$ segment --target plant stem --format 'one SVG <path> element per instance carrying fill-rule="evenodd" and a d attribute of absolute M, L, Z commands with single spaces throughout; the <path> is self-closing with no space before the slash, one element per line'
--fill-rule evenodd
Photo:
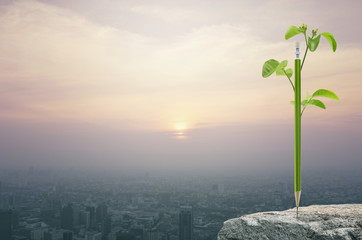
<path fill-rule="evenodd" d="M 294 92 L 295 90 L 295 88 L 291 80 L 284 69 L 283 70 L 289 81 L 292 86 L 293 90 Z"/>
<path fill-rule="evenodd" d="M 304 63 L 308 50 L 308 45 L 307 40 L 305 32 L 304 34 L 306 46 L 306 48 L 303 59 L 301 66 L 301 70 L 302 70 Z"/>
<path fill-rule="evenodd" d="M 303 59 L 300 69 L 301 72 L 305 61 L 308 50 L 308 44 L 305 32 L 304 34 L 306 46 L 306 48 Z M 307 104 L 307 102 L 303 107 L 302 111 L 301 112 L 300 117 L 302 117 L 304 111 L 305 111 Z"/>
<path fill-rule="evenodd" d="M 302 116 L 305 109 L 306 109 L 306 105 L 305 105 L 302 110 L 301 115 Z"/>

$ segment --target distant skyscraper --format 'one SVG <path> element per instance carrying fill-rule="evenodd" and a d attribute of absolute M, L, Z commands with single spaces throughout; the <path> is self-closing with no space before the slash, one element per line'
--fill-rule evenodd
<path fill-rule="evenodd" d="M 44 240 L 53 240 L 52 237 L 52 235 L 48 232 L 44 232 L 43 239 Z"/>
<path fill-rule="evenodd" d="M 61 227 L 62 229 L 73 230 L 74 225 L 73 222 L 73 213 L 72 204 L 69 203 L 67 206 L 63 207 L 63 208 L 61 212 Z"/>
<path fill-rule="evenodd" d="M 47 233 L 48 229 L 46 226 L 39 225 L 39 226 L 32 227 L 30 231 L 30 239 L 33 240 L 44 240 L 44 235 L 46 231 Z"/>
<path fill-rule="evenodd" d="M 89 207 L 86 207 L 86 211 L 88 211 L 90 215 L 90 227 L 93 228 L 95 227 L 96 223 L 96 214 L 95 207 L 91 206 L 87 206 Z"/>
<path fill-rule="evenodd" d="M 90 213 L 87 211 L 80 211 L 80 224 L 83 224 L 86 228 L 88 230 L 90 226 Z"/>
<path fill-rule="evenodd" d="M 12 227 L 13 229 L 18 227 L 19 223 L 19 212 L 14 210 L 12 212 Z"/>
<path fill-rule="evenodd" d="M 104 204 L 99 204 L 96 209 L 96 219 L 97 223 L 102 223 L 104 218 L 107 216 L 107 206 Z"/>
<path fill-rule="evenodd" d="M 0 180 L 0 209 L 3 208 L 3 204 L 2 193 L 2 183 Z"/>
<path fill-rule="evenodd" d="M 80 216 L 81 206 L 78 204 L 74 204 L 72 205 L 73 211 L 73 222 L 74 226 L 76 226 L 80 224 Z"/>
<path fill-rule="evenodd" d="M 70 231 L 67 231 L 63 232 L 63 240 L 73 240 L 73 233 Z"/>
<path fill-rule="evenodd" d="M 102 240 L 108 240 L 108 236 L 111 231 L 111 218 L 110 216 L 106 216 L 103 220 L 102 225 Z"/>
<path fill-rule="evenodd" d="M 179 240 L 193 240 L 193 216 L 192 207 L 190 206 L 182 206 L 180 207 L 179 222 Z"/>
<path fill-rule="evenodd" d="M 10 210 L 0 210 L 0 239 L 3 240 L 11 240 L 12 230 L 12 211 Z"/>
<path fill-rule="evenodd" d="M 158 240 L 159 238 L 159 233 L 156 228 L 152 228 L 154 229 L 144 230 L 143 235 L 143 240 Z"/>

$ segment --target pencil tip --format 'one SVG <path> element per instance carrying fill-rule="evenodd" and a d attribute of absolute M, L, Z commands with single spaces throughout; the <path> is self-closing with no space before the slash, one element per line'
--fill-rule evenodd
<path fill-rule="evenodd" d="M 295 193 L 295 199 L 296 207 L 299 207 L 301 192 L 302 191 L 298 191 L 296 192 Z"/>

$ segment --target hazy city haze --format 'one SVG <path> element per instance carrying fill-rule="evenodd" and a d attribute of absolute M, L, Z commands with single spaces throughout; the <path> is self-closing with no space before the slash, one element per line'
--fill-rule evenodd
<path fill-rule="evenodd" d="M 357 28 L 362 21 L 360 1 L 331 1 L 325 2 L 305 1 L 77 1 L 0 1 L 0 163 L 2 167 L 27 167 L 32 165 L 113 169 L 206 171 L 260 171 L 293 168 L 293 106 L 288 102 L 294 98 L 288 80 L 281 77 L 262 79 L 261 74 L 262 65 L 267 59 L 289 60 L 289 66 L 293 65 L 294 40 L 284 41 L 284 34 L 290 25 L 308 24 L 309 29 L 319 27 L 319 31 L 333 33 L 338 43 L 337 51 L 333 53 L 327 41 L 323 39 L 316 53 L 309 53 L 303 71 L 302 94 L 324 88 L 333 90 L 340 98 L 341 102 L 325 100 L 327 110 L 309 108 L 302 116 L 302 161 L 305 168 L 357 170 L 362 168 L 362 106 L 361 83 L 362 33 Z"/>

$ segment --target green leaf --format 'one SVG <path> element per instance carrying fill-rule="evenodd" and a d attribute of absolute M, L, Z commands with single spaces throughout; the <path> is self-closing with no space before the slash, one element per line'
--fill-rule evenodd
<path fill-rule="evenodd" d="M 281 75 L 285 75 L 284 70 L 285 67 L 287 66 L 288 62 L 289 61 L 285 60 L 281 62 L 280 62 L 276 69 L 276 75 L 281 76 Z"/>
<path fill-rule="evenodd" d="M 285 35 L 285 39 L 287 40 L 303 32 L 301 29 L 295 26 L 290 26 Z"/>
<path fill-rule="evenodd" d="M 310 101 L 309 100 L 313 97 L 312 96 L 311 97 L 308 91 L 306 93 L 306 100 Z"/>
<path fill-rule="evenodd" d="M 318 35 L 316 38 L 312 39 L 309 36 L 308 39 L 308 47 L 312 53 L 313 52 L 317 49 L 317 48 L 319 44 L 321 35 Z"/>
<path fill-rule="evenodd" d="M 287 75 L 290 79 L 291 78 L 293 74 L 293 70 L 290 68 L 285 70 L 286 65 L 287 67 L 288 62 L 289 61 L 285 60 L 281 62 L 276 69 L 276 75 L 279 76 L 283 76 Z"/>
<path fill-rule="evenodd" d="M 324 97 L 332 99 L 340 101 L 339 100 L 339 99 L 336 94 L 329 90 L 324 89 L 320 89 L 316 91 L 315 91 L 312 96 L 312 98 L 317 97 Z"/>
<path fill-rule="evenodd" d="M 287 66 L 288 62 L 287 60 L 282 60 L 284 61 L 280 62 L 277 68 L 278 69 L 285 68 Z"/>
<path fill-rule="evenodd" d="M 287 76 L 290 78 L 291 78 L 293 74 L 293 70 L 290 68 L 288 69 L 286 69 Z"/>
<path fill-rule="evenodd" d="M 266 78 L 273 74 L 278 66 L 279 64 L 279 62 L 278 61 L 274 59 L 269 59 L 271 60 L 266 61 L 263 66 L 262 72 L 262 76 L 265 78 Z"/>
<path fill-rule="evenodd" d="M 325 37 L 328 41 L 330 44 L 332 48 L 333 52 L 335 52 L 337 47 L 337 44 L 332 34 L 328 32 L 324 32 L 320 34 Z"/>
<path fill-rule="evenodd" d="M 324 103 L 319 100 L 315 99 L 312 99 L 308 101 L 306 105 L 308 106 L 309 105 L 313 105 L 323 109 L 326 109 L 325 105 L 324 104 Z"/>
<path fill-rule="evenodd" d="M 295 101 L 290 101 L 290 102 L 293 106 L 295 103 Z"/>

